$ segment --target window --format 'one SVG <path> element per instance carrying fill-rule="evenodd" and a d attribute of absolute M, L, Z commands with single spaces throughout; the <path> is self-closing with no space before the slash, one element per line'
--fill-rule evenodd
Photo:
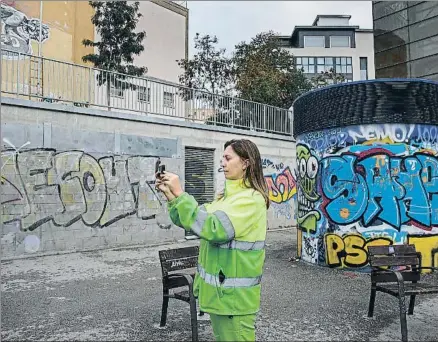
<path fill-rule="evenodd" d="M 414 41 L 418 40 L 438 34 L 438 17 L 434 17 L 434 18 L 429 19 L 411 26 L 409 28 L 410 41 Z"/>
<path fill-rule="evenodd" d="M 336 57 L 336 68 L 335 68 L 337 73 L 347 74 L 351 74 L 352 72 L 352 58 L 350 57 Z"/>
<path fill-rule="evenodd" d="M 320 73 L 325 71 L 325 58 L 323 57 L 318 57 L 317 60 L 317 73 Z"/>
<path fill-rule="evenodd" d="M 324 71 L 328 71 L 329 72 L 332 68 L 334 71 L 334 66 L 333 59 L 332 57 L 328 58 L 325 58 L 325 64 Z"/>
<path fill-rule="evenodd" d="M 174 108 L 174 94 L 169 92 L 164 91 L 163 98 L 163 105 L 166 107 Z"/>
<path fill-rule="evenodd" d="M 386 33 L 382 35 L 374 36 L 374 42 L 375 52 L 377 53 L 381 51 L 389 49 L 393 47 L 405 44 L 408 42 L 408 28 L 407 27 L 391 32 Z"/>
<path fill-rule="evenodd" d="M 410 61 L 411 71 L 411 77 L 416 77 L 420 78 L 426 75 L 437 74 L 438 72 L 438 53 L 437 55 L 431 56 L 418 60 L 411 62 Z"/>
<path fill-rule="evenodd" d="M 428 19 L 438 15 L 438 3 L 436 2 L 429 1 L 422 3 L 408 9 L 408 11 L 409 23 L 412 24 L 416 23 L 420 21 Z"/>
<path fill-rule="evenodd" d="M 436 54 L 438 54 L 438 36 L 434 36 L 434 37 L 429 38 L 416 42 L 409 44 L 410 59 L 413 60 L 425 57 Z"/>
<path fill-rule="evenodd" d="M 368 71 L 367 73 L 368 64 L 367 66 L 368 62 L 367 57 L 360 57 L 360 80 L 368 80 Z"/>
<path fill-rule="evenodd" d="M 112 84 L 111 83 L 110 92 L 110 96 L 117 97 L 124 97 L 122 86 L 120 82 L 116 82 L 116 85 Z"/>
<path fill-rule="evenodd" d="M 392 78 L 405 77 L 409 77 L 408 68 L 408 67 L 407 63 L 403 63 L 398 65 L 386 68 L 380 69 L 376 69 L 376 78 Z"/>
<path fill-rule="evenodd" d="M 296 61 L 297 70 L 298 69 L 302 69 L 304 73 L 315 73 L 315 58 L 311 57 L 298 57 Z"/>
<path fill-rule="evenodd" d="M 378 32 L 381 31 L 391 31 L 407 26 L 408 22 L 407 17 L 407 11 L 406 9 L 399 12 L 392 14 L 391 15 L 374 21 L 374 30 L 378 33 L 385 33 L 383 32 Z"/>
<path fill-rule="evenodd" d="M 323 36 L 304 36 L 304 47 L 325 47 L 325 37 Z"/>
<path fill-rule="evenodd" d="M 150 101 L 150 88 L 147 88 L 143 86 L 139 86 L 137 92 L 137 97 L 138 101 L 142 102 L 146 102 L 149 103 Z"/>
<path fill-rule="evenodd" d="M 382 17 L 388 15 L 406 8 L 407 6 L 407 2 L 397 1 L 381 1 L 381 2 L 374 4 L 373 7 L 374 18 L 377 19 Z"/>
<path fill-rule="evenodd" d="M 350 36 L 330 36 L 330 47 L 350 47 Z"/>
<path fill-rule="evenodd" d="M 331 70 L 329 69 L 334 69 L 333 58 L 331 57 L 318 57 L 317 60 L 317 73 L 325 72 L 325 71 L 329 72 Z"/>
<path fill-rule="evenodd" d="M 381 52 L 375 54 L 375 60 L 376 68 L 380 69 L 389 66 L 405 62 L 409 60 L 408 55 L 408 49 L 406 45 L 401 46 L 397 47 Z"/>

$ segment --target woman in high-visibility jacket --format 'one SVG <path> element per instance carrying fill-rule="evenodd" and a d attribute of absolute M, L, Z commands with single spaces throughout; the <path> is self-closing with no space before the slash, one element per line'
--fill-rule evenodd
<path fill-rule="evenodd" d="M 167 172 L 157 178 L 156 187 L 165 194 L 168 200 L 168 206 L 171 219 L 174 224 L 194 233 L 201 238 L 197 272 L 194 281 L 194 295 L 199 298 L 200 310 L 209 313 L 216 341 L 255 341 L 255 319 L 260 307 L 261 281 L 265 256 L 265 241 L 267 226 L 267 210 L 269 206 L 269 197 L 266 183 L 264 179 L 261 158 L 257 146 L 247 139 L 230 140 L 225 145 L 221 164 L 226 178 L 224 191 L 214 202 L 199 206 L 194 197 L 183 191 L 178 175 Z"/>

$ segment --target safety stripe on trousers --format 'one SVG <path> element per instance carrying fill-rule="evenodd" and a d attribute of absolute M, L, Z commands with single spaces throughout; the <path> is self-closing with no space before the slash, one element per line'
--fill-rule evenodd
<path fill-rule="evenodd" d="M 234 227 L 231 221 L 225 212 L 221 211 L 216 211 L 211 214 L 214 215 L 218 218 L 222 225 L 227 235 L 228 240 L 232 240 L 235 236 L 235 232 Z M 191 228 L 191 229 L 196 235 L 200 236 L 201 233 L 206 220 L 208 216 L 207 212 L 204 205 L 199 207 L 198 214 Z"/>
<path fill-rule="evenodd" d="M 232 241 L 225 243 L 216 245 L 218 246 L 218 247 L 226 249 L 236 249 L 245 251 L 256 250 L 263 250 L 265 247 L 265 241 L 258 241 L 252 242 L 242 241 L 232 240 Z"/>
<path fill-rule="evenodd" d="M 217 287 L 221 286 L 225 288 L 247 287 L 251 287 L 260 284 L 262 276 L 251 278 L 226 278 L 221 284 L 218 276 L 207 273 L 202 266 L 198 264 L 198 268 L 197 268 L 199 276 L 207 283 L 213 286 Z"/>

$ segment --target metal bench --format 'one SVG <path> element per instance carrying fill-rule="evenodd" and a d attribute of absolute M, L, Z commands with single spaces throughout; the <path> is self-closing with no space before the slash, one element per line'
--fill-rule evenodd
<path fill-rule="evenodd" d="M 161 317 L 160 327 L 164 327 L 166 324 L 168 304 L 170 298 L 181 300 L 190 304 L 192 339 L 194 341 L 198 341 L 198 328 L 196 304 L 196 299 L 193 294 L 193 282 L 198 261 L 199 247 L 196 246 L 192 247 L 187 247 L 178 249 L 160 250 L 159 255 L 162 272 L 163 294 L 162 312 Z M 204 315 L 201 311 L 199 315 Z"/>
<path fill-rule="evenodd" d="M 371 268 L 371 290 L 368 314 L 368 318 L 373 316 L 376 293 L 378 291 L 389 294 L 399 299 L 399 304 L 401 328 L 402 342 L 408 342 L 408 333 L 406 317 L 406 311 L 405 296 L 410 296 L 408 314 L 413 315 L 416 295 L 421 295 L 438 293 L 438 283 L 430 284 L 421 281 L 421 270 L 426 269 L 437 271 L 438 267 L 421 267 L 421 256 L 416 250 L 414 245 L 393 245 L 389 246 L 368 246 L 369 261 Z M 400 266 L 398 270 L 390 268 Z"/>

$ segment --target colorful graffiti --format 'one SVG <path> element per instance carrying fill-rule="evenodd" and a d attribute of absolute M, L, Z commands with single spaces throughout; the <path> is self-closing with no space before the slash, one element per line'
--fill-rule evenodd
<path fill-rule="evenodd" d="M 17 153 L 16 149 L 2 152 L 1 188 L 2 192 L 2 216 L 4 224 L 18 222 L 22 231 L 32 231 L 50 220 L 54 225 L 67 227 L 80 220 L 88 227 L 105 227 L 128 216 L 135 214 L 138 219 L 147 220 L 154 219 L 162 204 L 154 189 L 155 177 L 154 179 L 156 157 L 142 156 L 107 156 L 97 159 L 90 155 L 81 151 L 66 151 L 58 152 L 53 149 L 33 149 Z"/>
<path fill-rule="evenodd" d="M 315 204 L 321 197 L 317 194 L 316 183 L 316 178 L 318 171 L 318 160 L 305 145 L 297 144 L 297 166 L 298 170 L 297 172 L 298 194 L 298 226 L 299 228 L 308 232 L 316 232 L 317 221 L 321 218 L 319 211 L 315 210 Z"/>
<path fill-rule="evenodd" d="M 28 18 L 24 13 L 5 3 L 1 3 L 1 44 L 2 48 L 18 53 L 33 54 L 31 41 L 44 42 L 49 38 L 49 27 L 45 24 L 40 25 L 40 20 L 35 18 Z M 16 58 L 15 56 L 7 55 L 3 54 L 3 58 Z"/>
<path fill-rule="evenodd" d="M 393 244 L 414 243 L 424 257 L 424 262 L 429 265 L 437 263 L 438 221 L 438 126 L 389 124 L 356 126 L 321 131 L 304 134 L 297 139 L 297 181 L 298 225 L 302 232 L 300 244 L 302 258 L 311 262 L 325 264 L 331 267 L 350 267 L 359 268 L 367 266 L 367 247 L 372 244 Z"/>
<path fill-rule="evenodd" d="M 296 182 L 292 174 L 292 172 L 289 166 L 285 167 L 283 163 L 273 163 L 270 159 L 264 158 L 262 163 L 264 170 L 264 177 L 266 181 L 272 206 L 278 218 L 281 216 L 289 220 L 293 218 L 292 200 L 295 196 L 297 191 Z"/>
<path fill-rule="evenodd" d="M 392 227 L 399 229 L 402 224 L 414 224 L 421 229 L 428 230 L 438 225 L 438 159 L 429 153 L 418 153 L 405 157 L 395 157 L 395 152 L 400 147 L 404 147 L 397 144 L 384 149 L 379 147 L 355 148 L 350 149 L 355 155 L 342 155 L 338 157 L 328 157 L 322 160 L 321 181 L 323 195 L 327 200 L 323 205 L 323 209 L 333 222 L 341 224 L 352 223 L 361 220 L 363 226 L 370 226 L 377 219 L 387 223 Z"/>

